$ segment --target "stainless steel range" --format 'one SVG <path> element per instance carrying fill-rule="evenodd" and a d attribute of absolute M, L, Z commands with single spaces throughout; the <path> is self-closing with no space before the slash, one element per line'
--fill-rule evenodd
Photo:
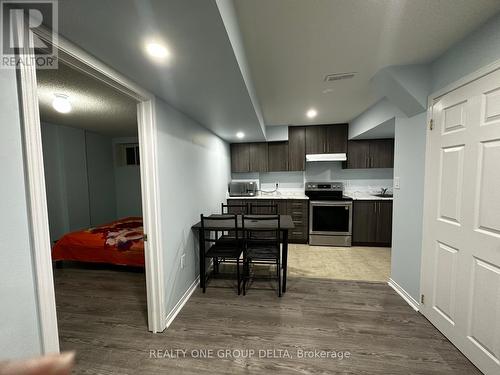
<path fill-rule="evenodd" d="M 321 246 L 351 246 L 352 232 L 352 199 L 344 196 L 344 187 L 342 182 L 306 182 L 305 193 L 310 199 L 309 220 L 309 244 Z"/>

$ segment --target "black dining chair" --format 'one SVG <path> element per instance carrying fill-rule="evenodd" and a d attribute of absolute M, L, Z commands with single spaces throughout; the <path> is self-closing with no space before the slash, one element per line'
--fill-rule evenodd
<path fill-rule="evenodd" d="M 248 202 L 246 203 L 234 203 L 232 202 L 227 204 L 221 203 L 221 214 L 236 214 L 240 215 L 249 213 L 249 206 Z M 234 231 L 225 231 L 220 238 L 223 239 L 234 238 Z M 243 231 L 240 231 L 238 236 L 240 240 L 244 239 Z"/>
<path fill-rule="evenodd" d="M 274 203 L 250 203 L 249 206 L 249 214 L 252 215 L 264 215 L 268 214 L 273 215 L 277 215 L 278 213 L 278 205 Z"/>
<path fill-rule="evenodd" d="M 245 234 L 244 261 L 243 295 L 246 295 L 246 286 L 249 282 L 251 278 L 250 271 L 251 264 L 268 264 L 276 266 L 276 277 L 278 284 L 278 296 L 281 297 L 282 293 L 281 282 L 282 278 L 281 265 L 280 236 L 280 215 L 244 215 L 242 218 L 242 224 Z"/>
<path fill-rule="evenodd" d="M 248 214 L 249 212 L 249 204 L 247 203 L 226 203 L 228 204 L 221 203 L 221 214 Z"/>
<path fill-rule="evenodd" d="M 219 264 L 226 263 L 236 264 L 236 274 L 238 295 L 241 295 L 241 289 L 242 279 L 240 269 L 240 260 L 242 260 L 242 255 L 244 243 L 243 239 L 239 237 L 238 224 L 237 215 L 232 214 L 204 216 L 202 213 L 201 218 L 201 230 L 203 234 L 204 242 L 210 244 L 205 253 L 204 259 L 200 259 L 201 262 L 207 259 L 213 259 L 213 273 L 216 274 L 219 272 Z M 226 238 L 218 236 L 221 230 L 217 229 L 223 221 L 226 228 L 231 228 L 231 232 L 233 232 L 235 236 Z M 199 277 L 204 279 L 203 288 L 203 293 L 206 293 L 206 286 L 208 278 L 208 274 L 206 271 Z"/>

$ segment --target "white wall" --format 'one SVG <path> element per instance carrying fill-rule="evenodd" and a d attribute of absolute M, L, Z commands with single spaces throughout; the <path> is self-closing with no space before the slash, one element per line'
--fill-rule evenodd
<path fill-rule="evenodd" d="M 305 182 L 318 181 L 339 181 L 344 183 L 346 191 L 361 190 L 376 190 L 382 187 L 392 188 L 393 182 L 393 168 L 377 169 L 342 169 L 342 162 L 307 162 L 305 172 L 277 172 L 255 173 L 232 173 L 232 180 L 259 180 L 261 189 L 266 190 L 271 190 L 275 188 L 275 184 L 279 183 L 279 190 L 304 190 Z"/>
<path fill-rule="evenodd" d="M 0 214 L 0 353 L 0 359 L 27 357 L 41 354 L 41 346 L 33 269 L 27 211 L 26 190 L 22 149 L 22 142 L 18 103 L 15 70 L 0 69 L 0 174 L 2 181 L 0 188 L 1 205 Z"/>
<path fill-rule="evenodd" d="M 118 218 L 121 218 L 131 216 L 142 216 L 142 202 L 140 166 L 134 165 L 118 165 L 115 159 L 114 175 L 115 173 L 116 208 Z M 119 138 L 113 138 L 113 146 L 115 150 L 114 154 L 116 155 L 116 145 L 131 143 L 138 143 L 138 137 L 121 137 Z"/>
<path fill-rule="evenodd" d="M 158 152 L 160 195 L 160 211 L 163 227 L 162 238 L 164 254 L 164 262 L 166 293 L 165 297 L 167 312 L 172 309 L 199 274 L 199 260 L 197 234 L 190 227 L 200 220 L 200 213 L 208 214 L 220 211 L 220 203 L 225 201 L 227 185 L 230 179 L 230 160 L 229 145 L 200 125 L 157 98 L 156 107 L 156 118 L 158 129 Z M 180 258 L 186 253 L 186 264 L 184 269 L 180 269 Z"/>
<path fill-rule="evenodd" d="M 395 139 L 395 155 L 394 176 L 400 178 L 400 189 L 394 189 L 393 212 L 393 231 L 391 265 L 391 278 L 418 301 L 420 292 L 420 277 L 423 207 L 426 131 L 426 114 L 425 112 L 410 118 L 396 118 Z"/>

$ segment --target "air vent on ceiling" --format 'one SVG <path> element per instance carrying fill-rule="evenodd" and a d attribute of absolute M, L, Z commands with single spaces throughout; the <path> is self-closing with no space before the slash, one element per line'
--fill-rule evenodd
<path fill-rule="evenodd" d="M 347 73 L 339 73 L 329 74 L 325 76 L 325 81 L 328 82 L 343 80 L 348 79 L 352 79 L 356 74 L 356 72 L 349 72 Z"/>

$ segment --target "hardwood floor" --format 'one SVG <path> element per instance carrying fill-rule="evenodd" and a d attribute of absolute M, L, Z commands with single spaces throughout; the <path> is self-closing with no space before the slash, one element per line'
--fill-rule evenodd
<path fill-rule="evenodd" d="M 391 289 L 383 283 L 337 281 L 294 277 L 289 279 L 288 292 L 280 300 L 266 282 L 252 287 L 247 296 L 237 296 L 233 288 L 217 287 L 218 280 L 210 283 L 206 294 L 196 291 L 168 330 L 156 335 L 147 332 L 146 295 L 144 273 L 64 268 L 55 270 L 56 297 L 62 350 L 77 350 L 76 374 L 262 374 L 276 373 L 295 374 L 481 374 L 478 370 L 422 316 L 414 311 Z M 296 358 L 300 350 L 333 352 L 350 352 L 350 358 Z M 167 358 L 168 350 L 187 350 L 185 357 L 180 351 L 178 358 Z M 196 353 L 212 349 L 212 358 L 196 358 Z M 250 355 L 244 350 L 255 350 L 254 355 L 249 358 L 234 358 L 235 355 Z M 228 348 L 232 356 L 223 355 Z"/>

